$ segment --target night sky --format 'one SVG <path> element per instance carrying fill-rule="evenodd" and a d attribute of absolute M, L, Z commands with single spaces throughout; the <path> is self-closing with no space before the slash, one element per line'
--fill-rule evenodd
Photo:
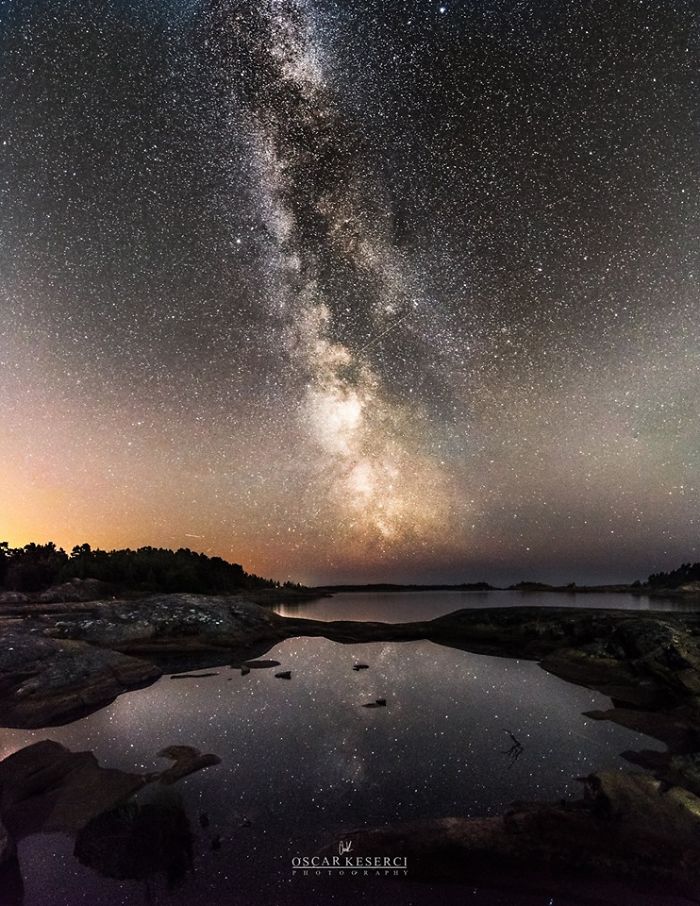
<path fill-rule="evenodd" d="M 189 547 L 235 560 L 258 574 L 303 581 L 626 580 L 697 558 L 700 511 L 700 123 L 699 0 L 443 0 L 415 2 L 355 0 L 0 0 L 0 534 L 14 545 L 51 539 L 62 545 Z"/>

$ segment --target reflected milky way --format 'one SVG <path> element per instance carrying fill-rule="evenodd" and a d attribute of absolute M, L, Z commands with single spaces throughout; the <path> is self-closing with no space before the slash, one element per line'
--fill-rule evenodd
<path fill-rule="evenodd" d="M 574 798 L 582 791 L 574 778 L 594 770 L 630 768 L 618 755 L 625 749 L 660 748 L 660 744 L 610 723 L 587 720 L 580 712 L 607 706 L 604 696 L 568 684 L 544 672 L 533 662 L 484 657 L 425 642 L 342 646 L 323 639 L 294 639 L 276 645 L 268 654 L 293 673 L 290 682 L 274 678 L 274 670 L 253 670 L 247 675 L 223 666 L 214 677 L 191 680 L 163 678 L 150 688 L 122 696 L 110 707 L 66 727 L 37 731 L 2 731 L 4 753 L 39 738 L 51 737 L 76 750 L 91 748 L 102 764 L 137 772 L 163 766 L 153 754 L 165 745 L 192 743 L 221 756 L 222 762 L 176 784 L 195 831 L 195 874 L 162 900 L 174 906 L 193 906 L 237 900 L 293 905 L 308 900 L 344 904 L 357 901 L 358 891 L 348 883 L 318 888 L 313 878 L 291 879 L 289 868 L 291 857 L 315 852 L 341 829 L 451 814 L 479 816 L 499 813 L 514 800 Z M 44 906 L 43 891 L 54 890 L 57 902 L 88 902 L 98 906 L 138 902 L 134 887 L 93 874 L 70 858 L 69 849 L 53 838 L 33 837 L 22 843 L 27 906 Z M 464 902 L 464 888 L 418 886 L 389 894 L 417 904 Z M 388 891 L 376 880 L 361 882 L 362 902 L 385 903 Z M 513 894 L 473 894 L 475 904 L 513 903 Z M 512 732 L 524 749 L 516 761 L 509 756 Z M 390 620 L 401 607 L 390 598 L 380 616 Z M 387 708 L 365 709 L 361 704 L 385 696 Z M 210 851 L 212 836 L 221 836 L 221 851 Z M 196 817 L 204 811 L 210 823 L 202 829 Z M 370 667 L 357 673 L 351 667 L 360 660 Z M 542 903 L 523 894 L 518 903 Z"/>
<path fill-rule="evenodd" d="M 687 0 L 666 3 L 472 2 L 341 3 L 331 0 L 199 0 L 188 2 L 29 0 L 1 6 L 0 121 L 0 467 L 12 479 L 0 499 L 0 533 L 14 544 L 51 538 L 61 544 L 197 546 L 237 560 L 257 573 L 312 582 L 338 580 L 631 580 L 697 555 L 699 415 L 698 5 Z"/>

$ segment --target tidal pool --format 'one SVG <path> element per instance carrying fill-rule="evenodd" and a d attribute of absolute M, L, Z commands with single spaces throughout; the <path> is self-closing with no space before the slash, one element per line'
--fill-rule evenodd
<path fill-rule="evenodd" d="M 1 756 L 39 739 L 53 739 L 74 750 L 92 750 L 102 765 L 141 772 L 166 766 L 154 753 L 171 744 L 186 744 L 221 756 L 222 762 L 161 791 L 150 788 L 142 795 L 182 804 L 193 833 L 193 868 L 170 890 L 162 874 L 140 881 L 107 877 L 73 858 L 74 841 L 65 835 L 34 835 L 19 844 L 25 906 L 129 906 L 148 902 L 187 906 L 379 903 L 393 896 L 403 903 L 549 904 L 551 898 L 532 894 L 498 893 L 452 885 L 443 887 L 368 879 L 292 877 L 291 864 L 294 857 L 311 856 L 343 829 L 450 815 L 498 814 L 516 799 L 556 799 L 579 796 L 577 777 L 599 769 L 631 769 L 618 754 L 627 749 L 663 748 L 659 743 L 613 724 L 586 719 L 581 712 L 610 706 L 608 698 L 547 674 L 533 662 L 482 656 L 425 641 L 342 645 L 320 638 L 295 638 L 276 645 L 263 657 L 280 661 L 280 668 L 253 669 L 247 675 L 227 666 L 213 668 L 215 677 L 176 679 L 166 675 L 150 687 L 121 696 L 109 707 L 63 727 L 34 731 L 0 730 Z M 317 616 L 313 608 L 333 606 L 330 600 L 306 606 L 303 616 Z M 358 614 L 346 608 L 345 617 L 368 618 L 367 602 Z M 383 619 L 398 605 L 394 595 L 387 598 Z M 386 708 L 361 707 L 379 698 L 386 698 Z M 521 743 L 522 751 L 514 757 L 511 734 Z M 290 681 L 274 677 L 279 670 L 291 670 Z M 367 670 L 353 671 L 354 663 L 369 664 Z"/>

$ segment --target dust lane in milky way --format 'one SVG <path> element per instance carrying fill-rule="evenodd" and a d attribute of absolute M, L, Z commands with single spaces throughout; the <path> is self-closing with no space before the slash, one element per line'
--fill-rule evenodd
<path fill-rule="evenodd" d="M 700 379 L 698 333 L 698 8 L 695 3 L 595 2 L 376 3 L 286 0 L 138 4 L 34 0 L 1 11 L 0 176 L 1 183 L 0 466 L 9 479 L 0 499 L 0 533 L 14 544 L 51 538 L 62 544 L 193 546 L 239 560 L 258 573 L 310 581 L 517 579 L 628 580 L 697 555 Z"/>

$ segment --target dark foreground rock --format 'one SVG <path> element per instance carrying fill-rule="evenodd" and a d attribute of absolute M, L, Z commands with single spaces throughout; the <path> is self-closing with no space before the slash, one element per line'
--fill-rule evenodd
<path fill-rule="evenodd" d="M 340 839 L 351 842 L 354 855 L 406 857 L 412 878 L 430 882 L 453 881 L 492 886 L 570 895 L 578 888 L 595 881 L 583 902 L 611 903 L 609 883 L 640 884 L 637 902 L 664 903 L 677 896 L 697 903 L 700 892 L 700 799 L 677 787 L 666 788 L 648 775 L 612 772 L 589 775 L 584 781 L 584 798 L 568 804 L 519 803 L 503 816 L 484 818 L 451 817 L 343 832 Z M 335 841 L 321 855 L 336 855 L 339 849 Z M 659 898 L 647 900 L 644 893 L 655 889 Z M 598 899 L 594 888 L 607 890 Z"/>
<path fill-rule="evenodd" d="M 82 605 L 59 613 L 38 611 L 30 616 L 0 619 L 3 645 L 0 649 L 0 725 L 25 728 L 47 726 L 65 722 L 107 704 L 127 689 L 149 684 L 162 675 L 164 659 L 174 654 L 199 659 L 218 655 L 225 664 L 233 649 L 244 647 L 246 651 L 262 641 L 275 641 L 280 635 L 280 618 L 265 608 L 237 598 L 209 598 L 191 595 L 166 595 L 132 601 L 107 601 L 86 611 Z"/>
<path fill-rule="evenodd" d="M 0 762 L 0 820 L 15 841 L 38 832 L 55 832 L 76 833 L 95 817 L 126 802 L 141 789 L 157 782 L 168 785 L 193 772 L 221 762 L 214 754 L 202 755 L 197 749 L 187 746 L 171 746 L 157 754 L 174 762 L 171 767 L 159 772 L 137 773 L 101 767 L 92 752 L 73 752 L 56 742 L 45 739 L 21 749 Z"/>
<path fill-rule="evenodd" d="M 21 839 L 31 834 L 41 832 L 58 832 L 75 833 L 96 815 L 126 800 L 150 781 L 146 775 L 100 767 L 92 752 L 72 752 L 58 743 L 47 740 L 23 748 L 0 762 L 0 816 L 14 839 Z"/>
<path fill-rule="evenodd" d="M 7 829 L 4 824 L 0 820 L 0 868 L 16 858 L 16 846 L 14 840 Z"/>
<path fill-rule="evenodd" d="M 159 791 L 145 803 L 137 797 L 146 789 L 161 790 L 187 775 L 220 762 L 218 757 L 187 746 L 171 746 L 158 754 L 174 762 L 171 767 L 161 772 L 142 774 L 101 767 L 92 752 L 72 752 L 56 742 L 46 740 L 23 748 L 0 762 L 0 901 L 21 903 L 21 876 L 16 865 L 16 842 L 34 834 L 61 832 L 76 837 L 75 854 L 81 862 L 109 877 L 142 879 L 161 871 L 171 885 L 181 878 L 191 865 L 192 849 L 189 822 L 178 799 Z"/>
<path fill-rule="evenodd" d="M 104 876 L 121 880 L 127 879 L 146 880 L 154 875 L 163 874 L 169 889 L 182 881 L 193 866 L 193 835 L 188 817 L 179 801 L 174 798 L 161 798 L 145 803 L 135 803 L 97 815 L 76 834 L 74 854 L 80 862 Z"/>
<path fill-rule="evenodd" d="M 126 689 L 149 683 L 162 674 L 157 665 L 107 648 L 101 648 L 71 639 L 57 639 L 43 634 L 39 628 L 18 626 L 3 630 L 0 652 L 0 725 L 16 727 L 36 727 L 52 725 L 107 704 Z"/>

